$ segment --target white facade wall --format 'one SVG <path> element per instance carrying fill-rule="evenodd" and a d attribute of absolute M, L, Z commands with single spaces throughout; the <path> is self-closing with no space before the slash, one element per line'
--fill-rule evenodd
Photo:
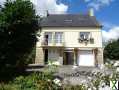
<path fill-rule="evenodd" d="M 75 48 L 79 48 L 79 50 L 92 50 L 96 48 L 100 49 L 99 50 L 99 52 L 97 56 L 98 60 L 98 63 L 103 64 L 103 56 L 102 41 L 102 35 L 101 28 L 96 27 L 94 28 L 84 27 L 86 28 L 74 27 L 68 27 L 70 28 L 66 27 L 68 28 L 62 27 L 46 27 L 42 28 L 41 34 L 39 31 L 40 37 L 38 37 L 39 41 L 37 42 L 37 46 L 35 47 L 43 49 L 42 48 L 42 42 L 44 39 L 45 32 L 52 32 L 54 37 L 55 32 L 63 32 L 63 36 L 64 44 L 63 42 L 62 46 L 65 47 L 64 50 L 70 49 L 73 50 Z M 51 48 L 46 46 L 47 49 L 48 47 L 48 60 L 54 60 L 56 64 L 57 63 L 58 65 L 59 61 L 62 66 L 63 62 L 63 56 L 60 56 L 59 51 L 60 49 L 56 46 L 61 46 L 61 45 L 57 45 L 57 44 L 52 43 L 49 45 L 47 46 L 52 46 L 55 48 Z M 93 39 L 94 37 L 94 43 L 92 44 L 88 43 L 87 45 L 84 43 L 80 43 L 78 40 L 80 36 L 79 37 L 80 33 L 79 35 L 80 32 L 90 32 L 92 36 Z M 43 62 L 42 65 L 44 62 L 44 55 L 39 55 L 41 56 L 40 59 L 38 55 L 37 54 L 36 59 L 38 62 L 39 63 Z M 89 62 L 90 64 L 90 61 Z"/>
<path fill-rule="evenodd" d="M 77 47 L 82 48 L 83 47 L 84 48 L 88 47 L 89 49 L 89 47 L 94 48 L 92 47 L 97 47 L 101 48 L 102 46 L 102 36 L 101 29 L 99 28 L 75 28 L 77 27 L 71 28 L 73 27 L 65 28 L 64 27 L 60 28 L 59 27 L 53 28 L 48 27 L 46 28 L 42 28 L 41 37 L 39 38 L 39 42 L 37 43 L 37 47 L 40 47 L 41 45 L 42 39 L 43 41 L 44 33 L 47 32 L 54 32 L 52 33 L 57 32 L 63 32 L 64 34 L 64 46 L 68 48 L 74 47 L 73 48 Z M 94 37 L 94 44 L 90 44 L 90 43 L 86 45 L 83 43 L 79 43 L 78 39 L 79 37 L 79 32 L 91 32 L 92 36 L 93 39 Z"/>

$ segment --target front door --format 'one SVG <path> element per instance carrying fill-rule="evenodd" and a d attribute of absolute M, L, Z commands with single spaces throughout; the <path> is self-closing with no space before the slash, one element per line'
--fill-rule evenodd
<path fill-rule="evenodd" d="M 64 64 L 67 65 L 73 65 L 74 61 L 73 59 L 74 55 L 73 52 L 65 52 L 65 59 Z"/>
<path fill-rule="evenodd" d="M 48 49 L 45 49 L 45 53 L 44 57 L 45 61 L 45 64 L 48 64 Z"/>
<path fill-rule="evenodd" d="M 80 50 L 78 53 L 78 65 L 81 66 L 94 66 L 95 64 L 94 60 L 95 61 L 94 59 L 94 55 L 92 51 L 93 50 Z"/>

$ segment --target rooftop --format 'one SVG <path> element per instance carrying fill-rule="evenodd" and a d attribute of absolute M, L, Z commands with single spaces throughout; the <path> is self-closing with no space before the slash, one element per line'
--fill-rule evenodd
<path fill-rule="evenodd" d="M 40 22 L 40 26 L 43 27 L 101 27 L 100 23 L 96 20 L 95 16 L 84 15 L 76 14 L 51 14 L 46 17 L 42 18 L 42 20 Z"/>

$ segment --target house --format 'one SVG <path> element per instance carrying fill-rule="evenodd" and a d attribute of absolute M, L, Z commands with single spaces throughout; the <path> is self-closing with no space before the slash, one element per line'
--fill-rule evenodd
<path fill-rule="evenodd" d="M 36 55 L 35 64 L 44 65 L 51 61 L 58 64 L 63 65 L 69 65 L 88 66 L 94 66 L 98 65 L 103 64 L 103 57 L 102 38 L 102 34 L 101 29 L 102 27 L 96 19 L 94 15 L 92 10 L 90 10 L 89 13 L 84 15 L 80 14 L 49 14 L 41 20 L 40 24 L 41 28 L 41 31 L 39 31 L 40 35 L 39 39 L 36 46 Z"/>

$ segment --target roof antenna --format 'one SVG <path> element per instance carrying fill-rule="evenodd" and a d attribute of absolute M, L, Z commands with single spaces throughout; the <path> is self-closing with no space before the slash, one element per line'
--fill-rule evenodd
<path fill-rule="evenodd" d="M 50 11 L 46 10 L 47 16 L 49 16 L 49 12 Z"/>

